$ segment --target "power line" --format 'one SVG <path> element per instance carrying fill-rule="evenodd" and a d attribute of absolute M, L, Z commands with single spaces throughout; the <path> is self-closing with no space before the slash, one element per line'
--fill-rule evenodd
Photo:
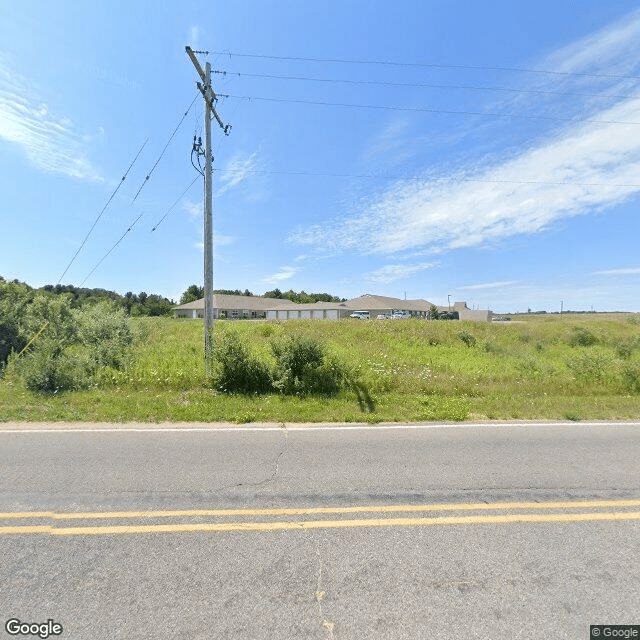
<path fill-rule="evenodd" d="M 199 178 L 197 175 L 194 179 L 184 191 L 167 211 L 165 214 L 156 224 L 151 230 L 152 232 L 156 230 L 174 208 L 178 204 Z"/>
<path fill-rule="evenodd" d="M 191 109 L 197 98 L 199 94 L 196 95 L 186 111 L 185 112 L 169 138 L 160 155 L 155 163 L 149 172 L 146 176 L 144 180 L 133 199 L 131 204 L 135 203 L 136 199 L 147 182 L 149 181 L 150 177 L 164 155 L 168 147 L 179 128 Z"/>
<path fill-rule="evenodd" d="M 611 95 L 569 92 L 515 88 L 492 87 L 469 85 L 454 85 L 423 83 L 393 82 L 389 81 L 322 78 L 303 76 L 293 76 L 269 74 L 246 73 L 223 71 L 212 71 L 218 75 L 270 79 L 274 79 L 328 83 L 395 87 L 400 88 L 458 89 L 463 90 L 488 91 L 534 94 L 540 94 L 617 99 L 640 99 L 638 95 Z"/>
<path fill-rule="evenodd" d="M 81 287 L 97 269 L 102 263 L 115 249 L 129 233 L 136 224 L 143 216 L 145 214 L 140 214 L 129 226 L 125 232 L 103 256 L 85 278 L 80 285 Z M 159 225 L 160 225 L 173 209 L 180 201 L 198 179 L 198 177 L 196 177 L 167 211 L 165 214 L 152 229 L 151 231 L 155 231 Z"/>
<path fill-rule="evenodd" d="M 603 120 L 583 120 L 575 118 L 518 114 L 509 114 L 490 112 L 483 112 L 448 110 L 431 108 L 360 104 L 332 102 L 326 101 L 316 101 L 300 99 L 266 97 L 262 96 L 248 96 L 228 95 L 224 97 L 251 101 L 255 100 L 282 103 L 307 104 L 318 106 L 331 106 L 375 110 L 385 110 L 455 115 L 491 117 L 527 119 L 581 123 L 606 124 L 629 125 L 639 125 L 640 122 L 615 121 Z"/>
<path fill-rule="evenodd" d="M 248 58 L 287 61 L 301 61 L 306 62 L 375 65 L 402 67 L 459 69 L 491 71 L 520 72 L 524 73 L 601 78 L 618 79 L 629 79 L 640 80 L 640 76 L 609 74 L 601 74 L 525 68 L 519 67 L 503 67 L 495 66 L 443 64 L 433 63 L 406 62 L 383 60 L 368 60 L 306 57 L 284 56 L 277 56 L 258 54 L 251 54 L 226 51 L 213 51 L 214 55 L 224 55 Z"/>
<path fill-rule="evenodd" d="M 140 148 L 138 152 L 126 171 L 118 185 L 111 195 L 86 235 L 84 239 L 60 277 L 57 283 L 59 285 L 62 279 L 69 269 L 84 246 L 90 235 L 107 208 L 111 202 L 126 179 L 131 169 L 140 155 L 148 141 L 148 137 Z"/>
<path fill-rule="evenodd" d="M 398 175 L 389 175 L 372 173 L 366 174 L 352 174 L 328 172 L 294 171 L 283 170 L 279 171 L 237 169 L 214 169 L 214 172 L 235 173 L 249 173 L 259 175 L 274 175 L 341 178 L 372 179 L 404 180 L 418 182 L 446 182 L 454 184 L 459 183 L 515 184 L 561 186 L 604 187 L 629 188 L 640 189 L 640 184 L 583 183 L 577 182 L 561 182 L 526 180 L 509 180 L 469 178 L 429 177 L 409 177 Z"/>
<path fill-rule="evenodd" d="M 138 221 L 142 218 L 144 214 L 140 214 L 130 225 L 128 229 L 125 232 L 117 241 L 104 255 L 98 262 L 85 278 L 80 285 L 80 288 L 96 270 L 100 265 L 108 256 L 120 243 L 132 229 Z"/>

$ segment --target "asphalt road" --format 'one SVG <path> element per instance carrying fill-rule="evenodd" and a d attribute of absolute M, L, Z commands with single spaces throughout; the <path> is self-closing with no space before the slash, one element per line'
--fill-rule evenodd
<path fill-rule="evenodd" d="M 50 619 L 63 626 L 61 639 L 242 638 L 378 639 L 387 638 L 590 638 L 590 624 L 640 624 L 640 424 L 471 425 L 341 428 L 171 428 L 39 426 L 3 423 L 0 432 L 0 637 L 14 637 L 4 629 L 7 619 L 41 623 Z"/>

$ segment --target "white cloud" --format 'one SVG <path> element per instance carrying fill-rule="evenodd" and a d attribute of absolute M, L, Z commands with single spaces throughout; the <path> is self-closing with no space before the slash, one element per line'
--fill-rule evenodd
<path fill-rule="evenodd" d="M 213 239 L 213 246 L 214 252 L 217 247 L 228 246 L 236 242 L 238 238 L 234 236 L 220 235 L 214 234 Z M 199 241 L 194 243 L 193 242 L 193 247 L 200 251 L 200 252 L 204 253 L 204 241 Z"/>
<path fill-rule="evenodd" d="M 239 239 L 235 236 L 216 234 L 214 234 L 213 243 L 215 247 L 228 246 L 236 242 Z"/>
<path fill-rule="evenodd" d="M 413 251 L 428 255 L 465 247 L 479 246 L 515 235 L 541 233 L 561 219 L 605 209 L 637 195 L 640 190 L 640 101 L 629 97 L 597 101 L 584 100 L 580 119 L 559 124 L 554 132 L 546 131 L 514 152 L 510 150 L 481 163 L 471 158 L 455 172 L 433 180 L 434 167 L 427 167 L 422 177 L 398 180 L 380 195 L 349 217 L 298 230 L 289 237 L 294 242 L 331 251 L 357 251 L 361 253 L 390 254 Z M 598 73 L 609 78 L 570 77 L 560 76 L 563 86 L 573 83 L 583 90 L 591 84 L 594 92 L 602 92 L 603 83 L 608 83 L 605 94 L 636 93 L 625 88 L 625 80 L 613 77 L 640 71 L 640 55 L 635 44 L 640 37 L 640 12 L 633 12 L 624 20 L 554 54 L 538 66 L 587 74 L 603 60 L 610 66 L 598 69 Z M 546 95 L 537 100 L 528 95 L 528 102 L 521 114 L 535 116 L 538 105 L 546 113 L 563 109 L 567 101 L 559 98 L 550 106 Z M 547 83 L 558 83 L 554 75 Z M 536 90 L 542 81 L 536 78 Z"/>
<path fill-rule="evenodd" d="M 640 125 L 590 124 L 578 125 L 574 130 L 522 153 L 519 157 L 476 174 L 453 175 L 451 182 L 415 181 L 399 181 L 378 201 L 360 215 L 325 228 L 317 226 L 294 235 L 294 240 L 302 244 L 331 246 L 343 250 L 357 247 L 372 253 L 388 253 L 426 247 L 434 251 L 478 245 L 517 234 L 541 232 L 560 218 L 582 214 L 621 202 L 640 192 Z M 601 113 L 599 119 L 613 121 L 640 122 L 640 101 L 628 100 Z"/>
<path fill-rule="evenodd" d="M 301 271 L 301 267 L 284 266 L 276 273 L 263 279 L 263 282 L 270 285 L 277 284 L 283 281 L 287 280 L 291 278 L 300 271 Z"/>
<path fill-rule="evenodd" d="M 640 275 L 640 267 L 630 267 L 628 268 L 620 268 L 593 272 L 594 275 L 606 275 L 610 276 L 629 275 Z"/>
<path fill-rule="evenodd" d="M 484 290 L 500 288 L 500 289 L 518 284 L 518 281 L 500 281 L 498 282 L 482 283 L 478 284 L 456 287 L 456 289 L 461 290 Z"/>
<path fill-rule="evenodd" d="M 188 215 L 191 219 L 195 220 L 203 216 L 203 205 L 202 201 L 198 202 L 194 202 L 188 199 L 183 202 L 182 206 L 184 210 Z"/>
<path fill-rule="evenodd" d="M 203 30 L 199 26 L 195 25 L 190 27 L 189 32 L 189 38 L 190 46 L 195 49 L 199 48 L 200 36 Z"/>
<path fill-rule="evenodd" d="M 437 263 L 421 263 L 412 265 L 406 264 L 387 265 L 377 270 L 366 275 L 365 278 L 370 281 L 383 284 L 387 284 L 405 278 L 407 278 L 423 270 L 429 269 L 434 267 Z"/>
<path fill-rule="evenodd" d="M 368 164 L 374 163 L 379 170 L 381 164 L 385 167 L 394 167 L 416 155 L 425 144 L 425 140 L 418 140 L 415 135 L 410 135 L 411 122 L 407 116 L 393 118 L 371 141 L 363 154 L 363 161 Z"/>
<path fill-rule="evenodd" d="M 0 56 L 0 139 L 19 145 L 25 152 L 30 162 L 37 168 L 48 173 L 60 174 L 80 179 L 101 180 L 99 174 L 92 166 L 86 155 L 86 144 L 81 133 L 77 131 L 72 121 L 67 118 L 52 115 L 47 104 L 43 103 L 35 93 L 27 80 L 11 69 L 4 59 Z"/>
<path fill-rule="evenodd" d="M 255 172 L 257 164 L 257 152 L 254 152 L 248 156 L 239 153 L 232 157 L 227 164 L 224 170 L 217 172 L 218 180 L 222 185 L 216 193 L 216 197 L 220 197 L 230 190 L 238 185 Z"/>

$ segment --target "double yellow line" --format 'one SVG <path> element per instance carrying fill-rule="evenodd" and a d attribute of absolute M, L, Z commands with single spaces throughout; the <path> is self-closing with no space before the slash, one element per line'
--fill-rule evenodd
<path fill-rule="evenodd" d="M 418 505 L 392 505 L 335 507 L 141 511 L 87 512 L 56 513 L 52 512 L 0 512 L 0 522 L 34 520 L 45 520 L 53 523 L 0 526 L 0 535 L 41 535 L 70 536 L 202 532 L 262 532 L 292 530 L 454 525 L 536 523 L 626 521 L 640 520 L 640 512 L 627 510 L 640 505 L 640 500 L 618 500 L 440 504 Z M 67 526 L 67 521 L 138 520 L 136 524 L 123 524 Z M 414 514 L 428 513 L 457 512 L 456 515 L 389 517 L 397 513 Z M 157 524 L 162 519 L 188 519 L 188 522 Z M 339 517 L 335 518 L 307 519 L 318 515 Z M 145 520 L 155 520 L 154 524 L 139 524 Z M 482 513 L 471 515 L 460 515 L 470 511 Z M 345 516 L 364 515 L 368 517 L 345 518 Z M 226 517 L 227 521 L 214 520 Z M 499 513 L 488 514 L 487 510 Z"/>

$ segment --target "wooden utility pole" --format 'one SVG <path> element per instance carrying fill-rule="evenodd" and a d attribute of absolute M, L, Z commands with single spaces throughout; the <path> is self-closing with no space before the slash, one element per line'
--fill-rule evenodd
<path fill-rule="evenodd" d="M 217 97 L 211 86 L 211 64 L 207 62 L 203 71 L 194 51 L 187 45 L 185 49 L 202 81 L 197 83 L 198 88 L 203 96 L 205 104 L 204 113 L 205 135 L 204 204 L 204 332 L 205 372 L 208 377 L 211 371 L 213 340 L 213 224 L 212 204 L 213 183 L 211 141 L 211 118 L 214 117 L 227 136 L 231 125 L 224 125 L 216 111 L 215 104 Z"/>

